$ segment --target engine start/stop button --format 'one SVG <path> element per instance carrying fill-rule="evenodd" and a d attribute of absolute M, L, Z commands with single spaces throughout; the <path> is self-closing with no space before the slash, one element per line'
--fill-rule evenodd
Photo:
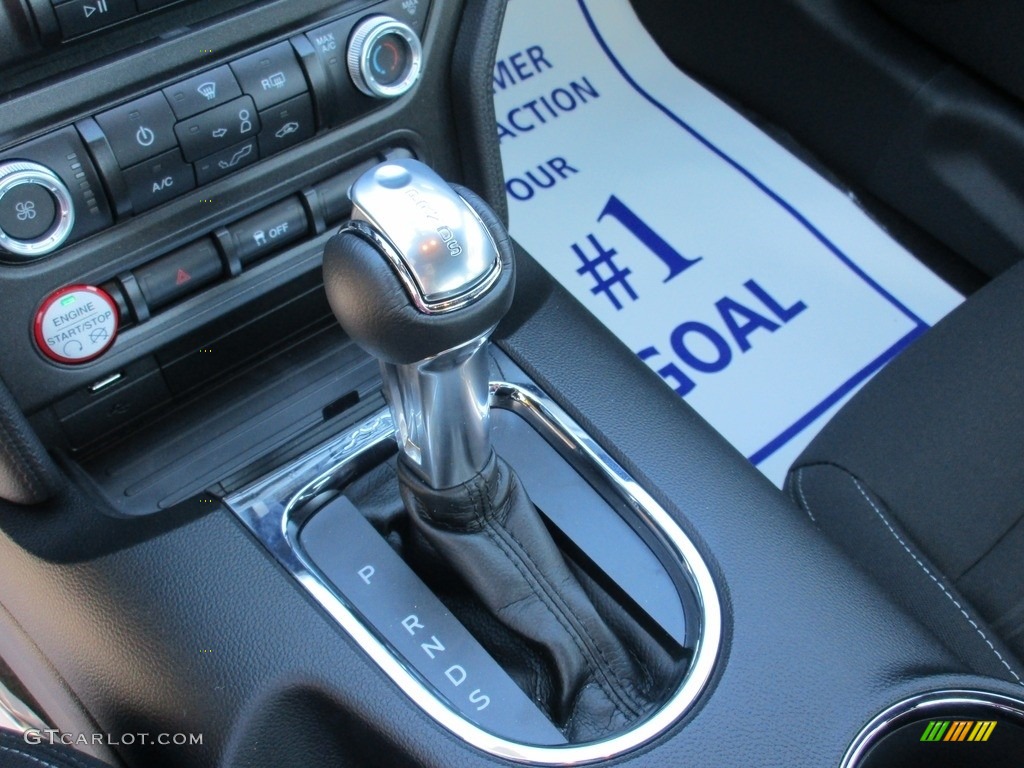
<path fill-rule="evenodd" d="M 114 300 L 102 289 L 86 285 L 73 285 L 61 289 L 53 293 L 44 300 L 35 318 L 34 334 L 37 345 L 48 358 L 57 362 L 74 365 L 88 362 L 97 358 L 109 349 L 116 337 L 119 324 L 119 313 Z"/>

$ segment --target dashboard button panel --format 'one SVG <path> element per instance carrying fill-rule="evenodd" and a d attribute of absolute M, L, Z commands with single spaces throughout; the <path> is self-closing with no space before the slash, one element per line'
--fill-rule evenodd
<path fill-rule="evenodd" d="M 379 35 L 370 42 L 367 55 L 381 67 L 378 74 L 388 86 L 404 81 L 411 70 L 410 59 L 401 55 L 387 59 L 390 43 L 405 44 L 394 36 L 396 28 L 418 40 L 427 12 L 428 0 L 412 4 L 398 0 L 382 0 L 361 11 L 294 33 L 287 39 L 213 67 L 21 145 L 0 153 L 0 159 L 34 160 L 51 169 L 69 190 L 74 228 L 67 237 L 24 252 L 0 235 L 0 260 L 20 262 L 44 257 L 66 243 L 73 243 L 130 216 L 141 214 L 200 186 L 208 184 L 378 108 L 383 100 L 364 95 L 351 80 L 346 61 L 353 29 L 372 19 Z M 19 211 L 0 215 L 13 231 L 35 232 L 49 213 L 46 196 L 20 202 L 33 204 L 37 219 Z M 119 2 L 95 0 L 88 17 L 115 13 Z M 171 2 L 139 0 L 134 5 L 142 12 Z M 53 8 L 73 8 L 80 7 L 80 0 L 61 0 Z"/>
<path fill-rule="evenodd" d="M 155 260 L 120 275 L 105 288 L 116 299 L 123 294 L 126 304 L 120 307 L 122 317 L 134 316 L 143 324 L 155 313 L 223 279 L 231 279 L 261 260 L 275 256 L 291 245 L 321 234 L 332 225 L 341 221 L 352 208 L 344 191 L 364 172 L 379 162 L 378 155 L 297 194 L 293 195 L 213 231 L 212 237 L 204 237 Z M 386 156 L 412 156 L 405 148 L 390 151 Z"/>

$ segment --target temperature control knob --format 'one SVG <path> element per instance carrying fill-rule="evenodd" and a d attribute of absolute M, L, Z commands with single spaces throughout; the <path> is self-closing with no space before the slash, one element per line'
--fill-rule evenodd
<path fill-rule="evenodd" d="M 418 79 L 422 64 L 422 48 L 417 33 L 407 25 L 391 17 L 378 15 L 365 19 L 356 26 L 349 41 L 347 63 L 350 76 L 358 89 L 367 95 L 380 98 L 394 98 L 407 92 Z"/>
<path fill-rule="evenodd" d="M 26 161 L 0 162 L 0 248 L 12 255 L 26 259 L 38 258 L 55 250 L 66 241 L 74 225 L 74 209 L 71 196 L 66 186 L 54 172 L 42 165 Z"/>

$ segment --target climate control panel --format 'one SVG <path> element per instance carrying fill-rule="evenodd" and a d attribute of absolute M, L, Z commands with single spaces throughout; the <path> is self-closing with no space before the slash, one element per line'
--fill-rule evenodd
<path fill-rule="evenodd" d="M 358 16 L 345 17 L 304 32 L 104 110 L 44 136 L 0 153 L 0 261 L 12 263 L 32 261 L 283 151 L 323 131 L 344 124 L 409 91 L 420 77 L 422 52 L 419 36 L 426 9 L 421 2 L 412 15 L 399 0 L 389 0 Z"/>

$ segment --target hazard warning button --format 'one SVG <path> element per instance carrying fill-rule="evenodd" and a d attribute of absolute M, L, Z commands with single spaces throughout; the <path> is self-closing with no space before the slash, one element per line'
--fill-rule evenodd
<path fill-rule="evenodd" d="M 223 266 L 218 251 L 210 239 L 202 239 L 133 271 L 150 311 L 155 311 L 185 297 L 218 280 L 222 276 Z"/>
<path fill-rule="evenodd" d="M 119 314 L 114 300 L 101 289 L 86 285 L 73 285 L 58 290 L 45 299 L 36 315 L 34 325 L 34 336 L 41 351 L 50 359 L 65 364 L 82 364 L 97 358 L 109 349 L 116 337 L 119 323 Z"/>

